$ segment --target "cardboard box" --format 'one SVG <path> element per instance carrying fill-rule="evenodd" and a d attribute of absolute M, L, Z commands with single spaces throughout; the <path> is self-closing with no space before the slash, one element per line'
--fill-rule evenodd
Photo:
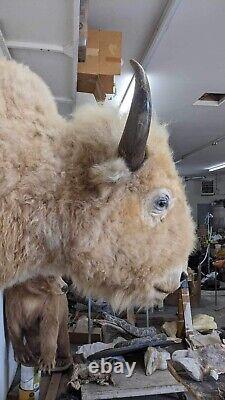
<path fill-rule="evenodd" d="M 122 33 L 113 31 L 99 31 L 99 74 L 104 75 L 119 75 L 121 72 L 121 49 Z"/>
<path fill-rule="evenodd" d="M 88 36 L 86 54 L 86 62 L 78 62 L 78 73 L 82 73 L 96 75 L 119 75 L 121 72 L 121 49 L 122 33 L 113 31 L 89 30 L 88 32 Z"/>
<path fill-rule="evenodd" d="M 88 40 L 86 52 L 86 58 L 85 62 L 78 62 L 78 71 L 77 88 L 78 92 L 93 93 L 97 101 L 104 101 L 107 94 L 113 94 L 115 89 L 114 82 L 114 76 L 121 74 L 121 44 L 122 36 L 121 32 L 94 30 L 88 30 Z"/>
<path fill-rule="evenodd" d="M 100 74 L 99 73 L 99 31 L 88 31 L 88 35 L 86 53 L 86 58 L 85 62 L 78 62 L 78 73 L 96 75 Z"/>
<path fill-rule="evenodd" d="M 106 97 L 106 94 L 113 94 L 114 92 L 115 87 L 114 82 L 114 76 L 112 75 L 105 75 L 81 74 L 79 72 L 78 76 L 77 85 L 77 91 L 79 92 L 90 93 L 94 94 L 96 101 L 104 101 Z"/>

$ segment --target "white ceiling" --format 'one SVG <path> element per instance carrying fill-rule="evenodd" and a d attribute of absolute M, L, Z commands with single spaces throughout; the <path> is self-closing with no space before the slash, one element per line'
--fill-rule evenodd
<path fill-rule="evenodd" d="M 117 95 L 114 102 L 115 104 L 119 104 L 129 81 L 132 75 L 132 69 L 128 61 L 132 58 L 141 59 L 154 33 L 164 9 L 168 2 L 167 0 L 114 0 L 89 0 L 89 26 L 94 28 L 97 27 L 101 29 L 109 30 L 122 31 L 122 75 L 117 77 L 116 78 L 116 89 Z"/>
<path fill-rule="evenodd" d="M 175 158 L 179 158 L 183 155 L 225 134 L 225 102 L 218 107 L 202 106 L 193 106 L 194 101 L 205 92 L 225 92 L 225 46 L 224 42 L 225 32 L 225 0 L 182 0 L 168 28 L 152 58 L 148 70 L 152 88 L 154 106 L 161 120 L 170 122 L 171 141 L 175 154 Z M 180 171 L 186 175 L 203 173 L 208 166 L 225 161 L 225 140 L 216 146 L 211 147 L 196 153 L 179 164 Z"/>
<path fill-rule="evenodd" d="M 176 159 L 225 134 L 225 103 L 217 107 L 192 106 L 199 96 L 208 91 L 225 93 L 225 53 L 224 49 L 225 25 L 225 0 L 89 0 L 89 27 L 122 31 L 123 36 L 122 57 L 123 61 L 122 74 L 116 80 L 116 95 L 111 102 L 119 106 L 132 75 L 129 63 L 130 58 L 144 61 L 151 83 L 153 106 L 161 121 L 169 123 L 171 142 Z M 0 26 L 7 42 L 15 41 L 60 47 L 72 42 L 76 45 L 78 28 L 78 16 L 79 0 L 47 0 L 42 2 L 35 0 L 0 0 Z M 70 113 L 73 104 L 75 73 L 74 59 L 58 51 L 23 50 L 14 48 L 9 50 L 14 58 L 27 64 L 44 78 L 51 88 L 58 101 L 60 111 L 66 114 Z M 205 167 L 225 161 L 225 140 L 216 146 L 195 153 L 178 164 L 181 173 L 185 175 L 194 175 L 205 174 Z M 78 94 L 77 104 L 94 101 L 92 95 Z M 167 20 L 162 30 L 165 12 L 169 5 L 175 10 Z M 152 41 L 155 36 L 158 38 L 152 51 Z"/>
<path fill-rule="evenodd" d="M 153 106 L 160 120 L 168 123 L 171 136 L 171 143 L 176 159 L 221 136 L 225 135 L 225 103 L 217 107 L 192 106 L 198 97 L 205 92 L 225 92 L 225 47 L 224 43 L 225 31 L 225 0 L 184 0 L 173 2 L 162 0 L 113 0 L 90 0 L 89 19 L 89 26 L 105 29 L 112 29 L 122 31 L 123 35 L 123 47 L 122 52 L 123 62 L 122 75 L 117 78 L 117 94 L 113 101 L 116 105 L 120 103 L 131 76 L 131 71 L 129 67 L 129 59 L 133 57 L 140 60 L 151 42 L 153 36 L 160 27 L 160 18 L 167 5 L 174 3 L 179 4 L 156 46 L 147 65 L 147 70 L 151 83 Z M 208 166 L 225 161 L 225 140 L 218 145 L 198 152 L 178 164 L 181 173 L 185 175 L 205 174 Z"/>

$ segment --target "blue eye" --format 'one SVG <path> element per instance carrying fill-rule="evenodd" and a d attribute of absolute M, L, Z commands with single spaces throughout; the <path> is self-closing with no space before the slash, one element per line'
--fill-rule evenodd
<path fill-rule="evenodd" d="M 170 199 L 168 195 L 166 194 L 164 195 L 159 196 L 161 197 L 156 198 L 154 202 L 154 206 L 157 211 L 162 211 L 166 210 L 169 206 Z"/>

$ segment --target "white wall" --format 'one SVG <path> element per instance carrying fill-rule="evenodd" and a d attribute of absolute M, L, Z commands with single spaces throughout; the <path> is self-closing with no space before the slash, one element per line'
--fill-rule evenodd
<path fill-rule="evenodd" d="M 3 293 L 4 292 L 0 291 L 0 400 L 5 400 L 7 395 L 8 390 L 11 384 L 15 374 L 17 366 L 13 356 L 12 346 L 7 344 L 6 339 L 5 333 L 4 318 L 4 310 Z M 1 48 L 0 47 L 0 59 L 3 55 Z"/>
<path fill-rule="evenodd" d="M 3 300 L 3 293 L 4 292 L 0 291 L 0 399 L 5 400 L 7 395 L 8 390 L 13 380 L 17 368 L 17 364 L 14 360 L 12 346 L 8 344 L 6 338 L 5 334 L 4 319 L 4 315 L 3 311 L 4 307 Z"/>
<path fill-rule="evenodd" d="M 207 204 L 220 199 L 225 199 L 225 175 L 212 175 L 214 176 L 207 178 L 209 179 L 213 179 L 215 182 L 215 188 L 216 188 L 214 196 L 202 196 L 201 193 L 201 180 L 191 180 L 187 182 L 186 183 L 186 191 L 189 203 L 191 207 L 193 216 L 196 221 L 197 217 L 197 204 Z"/>

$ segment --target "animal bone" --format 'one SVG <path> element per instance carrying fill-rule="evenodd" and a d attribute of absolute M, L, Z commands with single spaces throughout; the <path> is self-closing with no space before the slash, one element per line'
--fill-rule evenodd
<path fill-rule="evenodd" d="M 89 368 L 88 364 L 74 364 L 73 366 L 73 370 L 71 378 L 68 384 L 68 385 L 73 387 L 75 390 L 79 390 L 81 386 L 81 385 L 93 382 L 95 382 L 100 385 L 105 385 L 114 384 L 114 383 L 111 377 L 111 373 L 104 373 L 100 372 L 92 373 L 89 369 Z"/>

